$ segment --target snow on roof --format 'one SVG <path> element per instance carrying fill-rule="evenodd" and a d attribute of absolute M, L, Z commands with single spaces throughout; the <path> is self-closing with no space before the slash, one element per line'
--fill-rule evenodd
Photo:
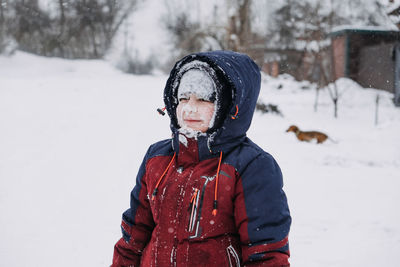
<path fill-rule="evenodd" d="M 393 3 L 388 3 L 386 7 L 386 13 L 388 14 L 392 12 L 400 7 L 400 0 L 394 0 Z"/>
<path fill-rule="evenodd" d="M 399 29 L 394 25 L 377 26 L 357 25 L 343 25 L 339 26 L 333 27 L 331 33 L 337 33 L 337 32 L 349 30 L 350 31 L 399 31 Z"/>

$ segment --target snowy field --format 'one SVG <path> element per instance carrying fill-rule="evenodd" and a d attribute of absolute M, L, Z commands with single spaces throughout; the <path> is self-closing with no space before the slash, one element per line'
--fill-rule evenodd
<path fill-rule="evenodd" d="M 121 73 L 103 61 L 66 60 L 42 58 L 18 52 L 11 58 L 0 57 L 0 266 L 108 266 L 111 262 L 114 243 L 119 239 L 121 214 L 129 206 L 129 196 L 140 163 L 149 144 L 170 137 L 168 118 L 157 115 L 156 108 L 163 106 L 162 92 L 167 76 L 134 76 Z M 265 76 L 260 97 L 263 102 L 277 104 L 284 116 L 256 113 L 248 136 L 274 156 L 281 166 L 293 220 L 290 236 L 291 262 L 294 267 L 349 266 L 397 266 L 400 247 L 400 135 L 400 108 L 395 108 L 391 102 L 392 95 L 380 91 L 379 124 L 374 126 L 376 89 L 362 89 L 356 84 L 344 79 L 338 82 L 341 94 L 338 119 L 333 118 L 333 109 L 327 90 L 320 93 L 318 112 L 313 111 L 315 90 L 300 89 L 308 84 L 296 82 L 285 76 L 275 79 Z M 321 145 L 299 142 L 292 133 L 284 132 L 293 123 L 301 129 L 323 131 L 338 143 L 328 141 Z"/>

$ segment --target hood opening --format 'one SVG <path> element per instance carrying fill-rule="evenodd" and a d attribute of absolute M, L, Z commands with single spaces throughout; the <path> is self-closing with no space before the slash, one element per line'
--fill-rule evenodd
<path fill-rule="evenodd" d="M 220 50 L 218 51 L 201 52 L 189 55 L 177 62 L 171 71 L 164 90 L 164 100 L 168 114 L 171 120 L 170 127 L 172 131 L 172 146 L 177 152 L 179 149 L 179 142 L 178 138 L 180 130 L 177 119 L 176 109 L 178 104 L 177 93 L 176 89 L 179 84 L 183 72 L 191 67 L 203 68 L 209 71 L 214 76 L 217 86 L 216 90 L 219 100 L 215 124 L 204 133 L 194 132 L 198 139 L 200 158 L 205 158 L 221 151 L 227 152 L 241 142 L 246 138 L 246 134 L 251 124 L 261 84 L 261 80 L 260 69 L 251 58 L 244 54 L 231 51 Z M 194 63 L 186 65 L 194 61 Z"/>
<path fill-rule="evenodd" d="M 208 58 L 203 56 L 189 55 L 177 63 L 171 72 L 168 91 L 166 91 L 164 97 L 168 108 L 168 101 L 170 105 L 168 111 L 170 115 L 172 124 L 175 129 L 179 129 L 180 127 L 178 123 L 176 112 L 177 105 L 180 103 L 177 95 L 180 82 L 183 75 L 190 70 L 197 69 L 206 72 L 213 80 L 216 86 L 216 108 L 214 122 L 211 128 L 206 131 L 206 135 L 210 135 L 217 131 L 223 124 L 225 120 L 229 115 L 229 112 L 232 108 L 235 96 L 235 87 L 219 66 Z"/>

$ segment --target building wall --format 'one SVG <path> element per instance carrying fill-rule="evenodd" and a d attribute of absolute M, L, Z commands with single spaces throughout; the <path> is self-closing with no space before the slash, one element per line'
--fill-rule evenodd
<path fill-rule="evenodd" d="M 344 77 L 350 78 L 357 82 L 364 87 L 369 87 L 386 90 L 390 92 L 394 92 L 394 74 L 395 63 L 393 51 L 396 44 L 400 43 L 400 33 L 395 31 L 379 31 L 357 30 L 348 30 L 334 34 L 332 43 L 334 50 L 334 56 L 336 75 L 337 78 Z"/>
<path fill-rule="evenodd" d="M 280 74 L 279 65 L 278 61 L 271 61 L 273 62 L 268 62 L 264 63 L 262 67 L 262 71 L 271 76 L 276 77 Z"/>
<path fill-rule="evenodd" d="M 346 77 L 346 37 L 344 36 L 339 36 L 334 38 L 332 42 L 333 48 L 334 65 L 334 69 L 335 73 L 334 74 L 336 78 L 337 79 L 341 77 Z"/>
<path fill-rule="evenodd" d="M 362 47 L 359 53 L 358 66 L 356 80 L 358 83 L 364 87 L 369 87 L 382 89 L 390 92 L 394 93 L 394 61 L 393 54 L 394 44 L 383 44 L 370 46 Z"/>

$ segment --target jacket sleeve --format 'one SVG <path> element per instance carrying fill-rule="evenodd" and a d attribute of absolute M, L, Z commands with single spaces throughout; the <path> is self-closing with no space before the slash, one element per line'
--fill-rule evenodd
<path fill-rule="evenodd" d="M 282 188 L 283 186 L 282 173 L 276 161 L 268 154 L 261 154 L 249 163 L 247 167 L 243 170 L 237 182 L 235 204 L 235 222 L 240 235 L 243 262 L 245 266 L 290 266 L 288 259 L 290 255 L 289 251 L 288 236 L 291 223 L 291 219 L 286 197 Z"/>
<path fill-rule="evenodd" d="M 149 151 L 148 151 L 140 167 L 136 180 L 136 184 L 131 193 L 130 208 L 123 213 L 121 226 L 122 234 L 122 238 L 118 241 L 114 247 L 114 251 L 112 267 L 133 266 L 139 266 L 142 253 L 144 248 L 150 240 L 152 232 L 154 228 L 154 223 L 147 194 L 146 175 L 146 165 L 149 155 Z"/>

